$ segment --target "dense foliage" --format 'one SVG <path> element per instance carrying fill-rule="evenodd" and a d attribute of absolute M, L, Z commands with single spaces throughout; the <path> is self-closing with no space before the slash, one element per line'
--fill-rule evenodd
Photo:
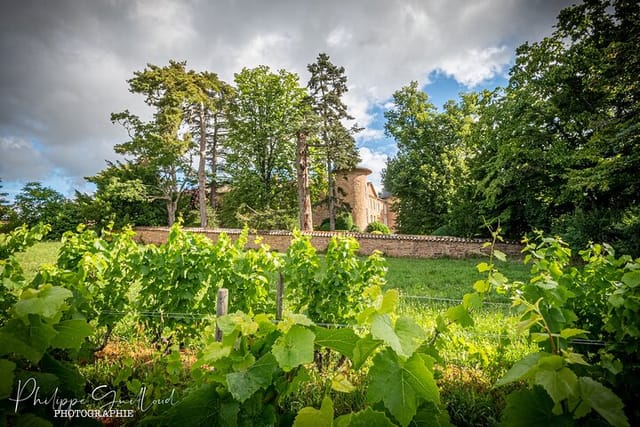
<path fill-rule="evenodd" d="M 536 228 L 561 234 L 573 245 L 583 248 L 590 241 L 607 241 L 626 253 L 638 254 L 640 178 L 636 171 L 640 168 L 638 111 L 640 95 L 637 76 L 640 69 L 637 45 L 640 39 L 640 8 L 635 1 L 590 0 L 562 11 L 554 33 L 540 42 L 519 46 L 507 88 L 464 95 L 458 103 L 448 102 L 440 112 L 430 103 L 427 96 L 413 83 L 394 93 L 394 107 L 386 112 L 386 132 L 398 142 L 398 155 L 389 160 L 384 177 L 386 188 L 399 198 L 396 206 L 400 232 L 467 235 L 484 234 L 482 216 L 489 220 L 499 219 L 507 236 L 516 239 Z"/>
<path fill-rule="evenodd" d="M 107 380 L 133 399 L 137 423 L 197 425 L 208 423 L 315 425 L 449 425 L 436 380 L 440 350 L 450 341 L 452 328 L 470 326 L 485 297 L 492 291 L 511 296 L 521 318 L 519 326 L 540 349 L 516 363 L 496 385 L 513 384 L 501 417 L 506 425 L 594 423 L 604 421 L 620 427 L 639 420 L 636 411 L 622 405 L 637 399 L 638 341 L 637 314 L 640 262 L 627 256 L 616 258 L 608 247 L 595 245 L 583 252 L 584 266 L 571 265 L 571 252 L 562 240 L 542 237 L 528 242 L 526 262 L 533 264 L 529 282 L 511 282 L 497 270 L 494 259 L 503 260 L 504 254 L 496 250 L 476 268 L 487 276 L 476 282 L 460 304 L 438 315 L 431 333 L 412 318 L 395 313 L 401 295 L 395 290 L 383 291 L 385 268 L 379 255 L 360 260 L 354 239 L 333 237 L 323 263 L 307 237 L 296 233 L 287 254 L 277 255 L 258 242 L 254 249 L 247 248 L 247 231 L 235 243 L 223 236 L 215 244 L 201 235 L 186 233 L 175 224 L 165 245 L 141 247 L 133 241 L 131 232 L 97 234 L 84 230 L 66 234 L 56 266 L 43 267 L 30 283 L 25 282 L 14 254 L 40 238 L 46 229 L 20 229 L 0 239 L 4 294 L 0 340 L 1 396 L 11 397 L 32 377 L 46 394 L 58 387 L 59 396 L 80 398 L 88 392 L 79 369 L 94 357 L 99 339 L 124 322 L 146 332 L 161 354 L 146 361 L 155 367 L 140 370 L 135 359 L 123 359 Z M 57 404 L 50 406 L 27 400 L 3 400 L 2 418 L 10 423 L 50 420 Z M 284 403 L 311 381 L 321 381 L 320 410 L 311 407 L 292 409 Z M 156 398 L 161 398 L 167 382 L 184 393 L 169 406 L 156 405 L 151 413 L 139 412 L 147 389 Z M 215 295 L 221 286 L 230 289 L 230 314 L 214 320 Z M 277 282 L 285 283 L 285 314 L 279 322 L 274 319 L 275 296 L 272 291 Z M 587 337 L 605 342 L 598 353 L 582 350 L 580 341 Z M 349 409 L 338 409 L 343 396 L 362 393 L 362 401 Z M 187 375 L 183 363 L 186 349 L 197 352 Z"/>

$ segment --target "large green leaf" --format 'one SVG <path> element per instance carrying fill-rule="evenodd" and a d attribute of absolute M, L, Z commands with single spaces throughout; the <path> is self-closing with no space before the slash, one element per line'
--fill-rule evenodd
<path fill-rule="evenodd" d="M 15 319 L 9 320 L 0 330 L 0 355 L 13 353 L 24 357 L 33 363 L 37 363 L 40 359 L 48 347 L 52 339 L 57 335 L 57 331 L 50 325 L 41 321 L 41 319 L 34 315 L 29 325 L 25 325 L 22 321 Z"/>
<path fill-rule="evenodd" d="M 330 329 L 316 326 L 312 329 L 315 335 L 315 344 L 319 346 L 326 347 L 339 352 L 351 359 L 353 358 L 353 353 L 356 343 L 359 339 L 358 335 L 350 328 L 332 328 Z"/>
<path fill-rule="evenodd" d="M 30 314 L 34 314 L 42 316 L 49 319 L 57 315 L 64 308 L 65 300 L 73 296 L 71 291 L 61 287 L 46 284 L 37 289 L 26 289 L 22 294 L 19 301 L 14 306 L 14 310 L 17 317 L 24 317 Z"/>
<path fill-rule="evenodd" d="M 16 365 L 11 361 L 3 359 L 0 359 L 0 399 L 4 399 L 10 396 L 13 386 L 14 372 Z"/>
<path fill-rule="evenodd" d="M 507 404 L 502 413 L 501 425 L 516 427 L 544 426 L 547 427 L 568 427 L 574 425 L 574 421 L 571 416 L 567 414 L 561 415 L 554 415 L 552 412 L 554 405 L 553 401 L 542 387 L 536 386 L 532 389 L 526 389 L 513 392 L 507 396 L 506 400 Z"/>
<path fill-rule="evenodd" d="M 265 388 L 271 384 L 273 374 L 277 368 L 277 362 L 273 354 L 267 353 L 258 360 L 244 372 L 235 372 L 227 374 L 226 378 L 229 391 L 235 399 L 242 403 L 245 401 L 261 388 Z"/>
<path fill-rule="evenodd" d="M 558 370 L 540 367 L 535 374 L 535 383 L 541 385 L 551 397 L 555 404 L 559 403 L 563 400 L 568 398 L 577 393 L 577 377 L 574 372 L 568 368 L 564 367 Z"/>
<path fill-rule="evenodd" d="M 533 353 L 528 355 L 514 364 L 505 375 L 505 376 L 496 382 L 496 386 L 502 386 L 518 380 L 523 379 L 531 375 L 541 357 L 547 353 L 540 352 L 538 353 Z"/>
<path fill-rule="evenodd" d="M 82 319 L 71 319 L 59 323 L 54 328 L 59 332 L 51 341 L 50 345 L 55 348 L 68 349 L 76 349 L 80 348 L 85 338 L 91 335 L 93 331 L 92 326 Z"/>
<path fill-rule="evenodd" d="M 445 317 L 449 320 L 453 322 L 459 323 L 462 327 L 469 327 L 474 325 L 473 318 L 469 315 L 469 311 L 462 305 L 458 305 L 450 308 L 445 312 Z"/>
<path fill-rule="evenodd" d="M 382 401 L 389 411 L 403 426 L 407 426 L 415 415 L 418 406 L 423 400 L 439 403 L 439 392 L 432 373 L 427 367 L 419 354 L 415 354 L 404 363 L 391 349 L 386 349 L 374 357 L 373 364 L 369 371 L 369 387 L 367 393 L 367 400 L 371 403 Z"/>
<path fill-rule="evenodd" d="M 374 339 L 369 335 L 361 338 L 357 341 L 353 351 L 353 356 L 352 361 L 354 369 L 359 369 L 369 357 L 382 343 L 382 341 Z"/>
<path fill-rule="evenodd" d="M 630 287 L 633 288 L 640 286 L 640 270 L 633 270 L 635 271 L 630 271 L 626 273 L 622 276 L 621 281 Z"/>
<path fill-rule="evenodd" d="M 296 427 L 332 427 L 334 413 L 332 399 L 326 395 L 323 399 L 320 410 L 310 407 L 306 407 L 300 410 L 296 416 L 293 426 Z"/>
<path fill-rule="evenodd" d="M 359 412 L 343 415 L 335 419 L 335 427 L 392 427 L 396 425 L 388 418 L 384 412 L 375 411 L 369 407 Z"/>
<path fill-rule="evenodd" d="M 579 377 L 578 382 L 580 393 L 580 397 L 612 425 L 616 427 L 625 427 L 630 425 L 623 410 L 624 405 L 621 399 L 610 390 L 598 382 L 588 377 Z"/>
<path fill-rule="evenodd" d="M 297 324 L 292 326 L 285 334 L 277 339 L 272 348 L 272 352 L 281 368 L 287 372 L 299 365 L 312 362 L 314 354 L 314 342 L 315 334 L 305 327 Z"/>
<path fill-rule="evenodd" d="M 382 340 L 398 354 L 404 357 L 410 357 L 419 346 L 421 345 L 425 338 L 425 334 L 421 327 L 410 318 L 405 316 L 398 318 L 395 325 L 392 326 L 391 318 L 386 314 L 375 314 L 372 318 L 371 329 L 371 333 L 374 338 Z"/>

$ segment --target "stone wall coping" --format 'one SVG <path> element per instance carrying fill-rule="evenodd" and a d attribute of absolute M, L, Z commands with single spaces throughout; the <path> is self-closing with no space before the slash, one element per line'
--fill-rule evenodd
<path fill-rule="evenodd" d="M 302 231 L 301 234 L 313 237 L 330 237 L 336 235 L 348 236 L 353 238 L 404 241 L 421 241 L 467 243 L 481 243 L 490 242 L 491 240 L 487 238 L 466 238 L 450 236 L 417 235 L 401 234 L 382 234 L 355 232 L 336 231 Z M 244 230 L 240 229 L 217 228 L 213 229 L 194 227 L 184 227 L 183 230 L 192 232 L 220 234 L 225 233 L 228 235 L 239 235 Z M 292 232 L 284 230 L 250 230 L 248 235 L 279 236 L 293 236 Z M 133 230 L 148 231 L 169 231 L 170 227 L 160 227 L 138 226 Z M 522 245 L 515 241 L 505 241 L 498 243 L 513 245 Z"/>

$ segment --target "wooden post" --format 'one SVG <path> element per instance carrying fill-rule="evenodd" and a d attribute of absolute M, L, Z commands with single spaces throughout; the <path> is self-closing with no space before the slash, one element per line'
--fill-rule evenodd
<path fill-rule="evenodd" d="M 217 324 L 217 318 L 227 314 L 228 312 L 228 289 L 222 288 L 218 290 L 216 302 L 216 321 L 215 338 L 217 342 L 221 341 L 223 335 Z"/>
<path fill-rule="evenodd" d="M 276 292 L 276 320 L 278 321 L 282 320 L 283 308 L 284 288 L 284 284 L 283 277 L 281 272 L 278 273 L 278 278 Z"/>

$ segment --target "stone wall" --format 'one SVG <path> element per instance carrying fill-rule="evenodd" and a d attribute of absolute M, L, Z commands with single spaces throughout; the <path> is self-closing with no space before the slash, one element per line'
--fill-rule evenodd
<path fill-rule="evenodd" d="M 335 234 L 340 234 L 354 237 L 359 241 L 361 254 L 366 255 L 370 254 L 375 250 L 379 250 L 386 256 L 396 257 L 433 258 L 443 257 L 460 258 L 481 255 L 487 251 L 481 247 L 487 239 L 469 239 L 453 237 L 449 237 L 414 235 L 383 235 L 363 233 L 346 233 L 314 231 L 306 233 L 312 236 L 312 244 L 320 251 L 325 251 L 331 237 Z M 260 231 L 249 235 L 249 247 L 256 247 L 254 242 L 256 237 L 260 237 L 263 243 L 267 244 L 274 250 L 284 252 L 291 242 L 292 233 L 285 231 Z M 159 244 L 166 241 L 169 229 L 160 227 L 136 227 L 137 240 L 146 244 L 152 243 Z M 225 233 L 234 241 L 242 231 L 234 229 L 205 230 L 198 228 L 186 228 L 185 230 L 204 234 L 215 241 L 221 233 Z M 512 242 L 496 244 L 496 248 L 507 254 L 511 258 L 520 257 L 523 246 Z"/>

